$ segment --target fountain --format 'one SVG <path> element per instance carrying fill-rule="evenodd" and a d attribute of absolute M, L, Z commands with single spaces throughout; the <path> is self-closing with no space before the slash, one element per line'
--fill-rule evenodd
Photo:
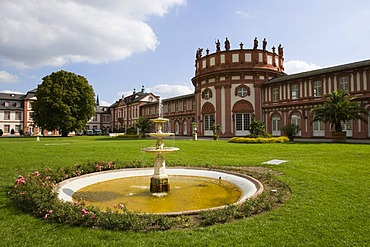
<path fill-rule="evenodd" d="M 162 104 L 161 99 L 159 99 L 159 109 L 158 118 L 150 120 L 155 123 L 156 123 L 157 127 L 157 133 L 149 133 L 149 136 L 153 137 L 157 137 L 157 142 L 155 147 L 142 148 L 142 151 L 156 154 L 154 165 L 154 173 L 151 178 L 150 187 L 150 193 L 166 193 L 170 190 L 170 186 L 168 180 L 168 176 L 166 172 L 164 153 L 171 152 L 179 150 L 179 148 L 171 147 L 164 147 L 163 139 L 161 138 L 175 135 L 172 133 L 163 133 L 162 131 L 163 123 L 170 121 L 167 119 L 162 117 L 162 109 L 163 105 Z"/>
<path fill-rule="evenodd" d="M 157 138 L 155 147 L 141 148 L 142 151 L 155 154 L 154 168 L 148 168 L 126 169 L 107 171 L 84 175 L 66 180 L 59 184 L 59 199 L 69 201 L 83 199 L 89 204 L 104 210 L 115 205 L 123 203 L 130 210 L 141 213 L 155 213 L 169 215 L 197 214 L 205 210 L 212 210 L 234 204 L 240 204 L 263 191 L 263 186 L 259 181 L 247 176 L 228 172 L 197 168 L 170 168 L 166 170 L 164 154 L 180 150 L 175 147 L 164 147 L 163 138 L 175 135 L 171 133 L 163 133 L 163 124 L 170 121 L 162 116 L 162 102 L 159 100 L 159 117 L 150 121 L 156 124 L 157 130 L 154 134 L 149 132 L 149 136 Z M 171 180 L 171 190 L 170 192 L 169 175 Z M 147 184 L 150 177 L 150 190 Z"/>

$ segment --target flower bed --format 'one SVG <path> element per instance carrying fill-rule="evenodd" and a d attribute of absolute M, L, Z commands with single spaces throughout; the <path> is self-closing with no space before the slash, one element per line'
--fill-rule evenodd
<path fill-rule="evenodd" d="M 229 142 L 234 143 L 281 143 L 288 142 L 290 141 L 288 137 L 284 136 L 280 136 L 282 137 L 271 137 L 267 138 L 259 137 L 255 138 L 245 137 L 234 137 L 230 139 L 229 138 Z"/>
<path fill-rule="evenodd" d="M 286 185 L 270 176 L 263 175 L 255 177 L 265 184 L 269 185 L 273 184 L 275 189 L 278 188 L 279 193 L 274 193 L 266 192 L 254 199 L 249 200 L 241 205 L 237 206 L 231 206 L 224 209 L 207 212 L 194 216 L 184 216 L 174 217 L 161 215 L 147 214 L 140 214 L 128 211 L 123 203 L 114 206 L 114 209 L 109 209 L 102 211 L 98 209 L 87 205 L 84 201 L 73 202 L 66 202 L 58 199 L 58 183 L 65 179 L 95 172 L 125 168 L 142 167 L 140 163 L 133 162 L 129 163 L 99 162 L 100 163 L 77 164 L 68 168 L 55 170 L 47 169 L 43 171 L 37 171 L 26 176 L 19 176 L 9 192 L 9 196 L 13 199 L 17 206 L 25 212 L 29 213 L 36 217 L 49 222 L 68 224 L 74 226 L 82 226 L 102 229 L 117 230 L 130 230 L 134 231 L 151 230 L 165 230 L 173 227 L 184 228 L 228 222 L 234 219 L 245 217 L 271 209 L 283 202 L 289 189 Z"/>

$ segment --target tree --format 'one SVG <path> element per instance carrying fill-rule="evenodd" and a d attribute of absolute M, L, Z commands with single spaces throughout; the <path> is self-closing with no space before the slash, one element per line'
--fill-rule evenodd
<path fill-rule="evenodd" d="M 313 121 L 322 121 L 330 124 L 331 129 L 337 132 L 342 132 L 342 124 L 344 121 L 355 120 L 362 120 L 366 122 L 366 118 L 364 116 L 368 115 L 367 111 L 361 106 L 358 102 L 354 101 L 354 97 L 349 95 L 349 93 L 341 91 L 333 91 L 327 96 L 328 100 L 324 102 L 322 106 L 317 107 L 313 110 L 314 116 Z"/>
<path fill-rule="evenodd" d="M 33 119 L 36 125 L 43 129 L 52 130 L 59 129 L 63 136 L 67 136 L 69 132 L 81 129 L 83 129 L 94 114 L 95 102 L 93 89 L 85 77 L 62 70 L 44 77 L 42 84 L 39 85 L 35 94 L 37 100 L 33 102 L 32 106 L 33 114 Z"/>
<path fill-rule="evenodd" d="M 144 137 L 145 137 L 145 133 L 148 133 L 152 131 L 153 126 L 152 121 L 151 121 L 143 116 L 140 116 L 135 125 L 139 130 L 141 136 Z"/>

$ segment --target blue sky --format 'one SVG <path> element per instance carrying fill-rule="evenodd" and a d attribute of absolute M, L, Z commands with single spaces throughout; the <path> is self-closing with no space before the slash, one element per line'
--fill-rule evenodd
<path fill-rule="evenodd" d="M 0 0 L 0 92 L 26 92 L 37 87 L 43 77 L 61 69 L 85 76 L 102 102 L 108 104 L 113 103 L 123 94 L 127 95 L 144 85 L 146 90 L 166 98 L 194 92 L 190 79 L 194 76 L 194 62 L 196 50 L 200 47 L 215 52 L 215 39 L 219 39 L 223 43 L 226 37 L 231 41 L 231 49 L 239 49 L 239 43 L 243 42 L 245 48 L 252 48 L 254 36 L 262 43 L 263 38 L 267 38 L 269 51 L 273 45 L 277 47 L 280 43 L 284 46 L 285 72 L 289 74 L 362 60 L 370 59 L 370 28 L 368 24 L 370 15 L 370 0 L 300 0 L 263 0 L 259 1 L 245 0 L 112 0 L 51 0 L 47 1 L 29 0 Z"/>

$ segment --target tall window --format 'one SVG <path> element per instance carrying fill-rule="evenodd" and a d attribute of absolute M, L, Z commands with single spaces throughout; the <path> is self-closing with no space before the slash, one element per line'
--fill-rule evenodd
<path fill-rule="evenodd" d="M 292 97 L 291 97 L 294 101 L 294 99 L 298 99 L 299 97 L 299 86 L 298 84 L 294 84 L 293 86 L 292 84 Z"/>
<path fill-rule="evenodd" d="M 349 92 L 349 78 L 350 77 L 347 76 L 339 78 L 339 89 L 340 91 Z"/>
<path fill-rule="evenodd" d="M 188 103 L 185 99 L 183 102 L 183 111 L 187 111 L 188 109 L 187 110 L 188 106 Z"/>
<path fill-rule="evenodd" d="M 18 133 L 19 133 L 20 129 L 21 129 L 21 125 L 15 125 L 15 132 Z"/>
<path fill-rule="evenodd" d="M 320 97 L 322 94 L 322 82 L 320 81 L 315 81 L 314 84 L 314 96 L 316 97 Z"/>
<path fill-rule="evenodd" d="M 15 112 L 15 120 L 21 120 L 21 114 L 23 113 L 19 112 Z"/>
<path fill-rule="evenodd" d="M 323 121 L 316 121 L 314 122 L 313 123 L 313 136 L 324 136 L 325 134 L 325 125 Z"/>
<path fill-rule="evenodd" d="M 168 103 L 168 113 L 171 113 L 172 111 L 171 107 L 171 103 Z"/>
<path fill-rule="evenodd" d="M 272 117 L 272 134 L 276 136 L 277 135 L 281 135 L 280 119 L 280 115 L 278 114 L 274 114 Z"/>
<path fill-rule="evenodd" d="M 293 124 L 299 126 L 301 130 L 301 119 L 299 114 L 295 113 L 291 116 L 291 124 Z M 301 131 L 300 131 L 296 134 L 299 136 L 301 135 Z"/>
<path fill-rule="evenodd" d="M 10 111 L 5 111 L 4 114 L 4 120 L 10 120 Z"/>
<path fill-rule="evenodd" d="M 214 115 L 212 114 L 208 115 L 204 115 L 204 130 L 207 131 L 211 131 L 213 127 L 214 123 Z"/>
<path fill-rule="evenodd" d="M 244 134 L 248 134 L 246 133 L 242 133 L 248 130 L 250 130 L 250 122 L 251 118 L 250 117 L 250 113 L 238 113 L 236 114 L 235 115 L 235 128 L 237 133 L 235 134 L 239 135 Z"/>
<path fill-rule="evenodd" d="M 10 125 L 4 125 L 4 133 L 9 133 L 10 131 Z"/>
<path fill-rule="evenodd" d="M 188 124 L 186 120 L 183 122 L 183 135 L 187 135 L 187 132 Z"/>
<path fill-rule="evenodd" d="M 274 102 L 278 102 L 279 98 L 279 88 L 276 87 L 272 89 L 272 101 Z"/>

